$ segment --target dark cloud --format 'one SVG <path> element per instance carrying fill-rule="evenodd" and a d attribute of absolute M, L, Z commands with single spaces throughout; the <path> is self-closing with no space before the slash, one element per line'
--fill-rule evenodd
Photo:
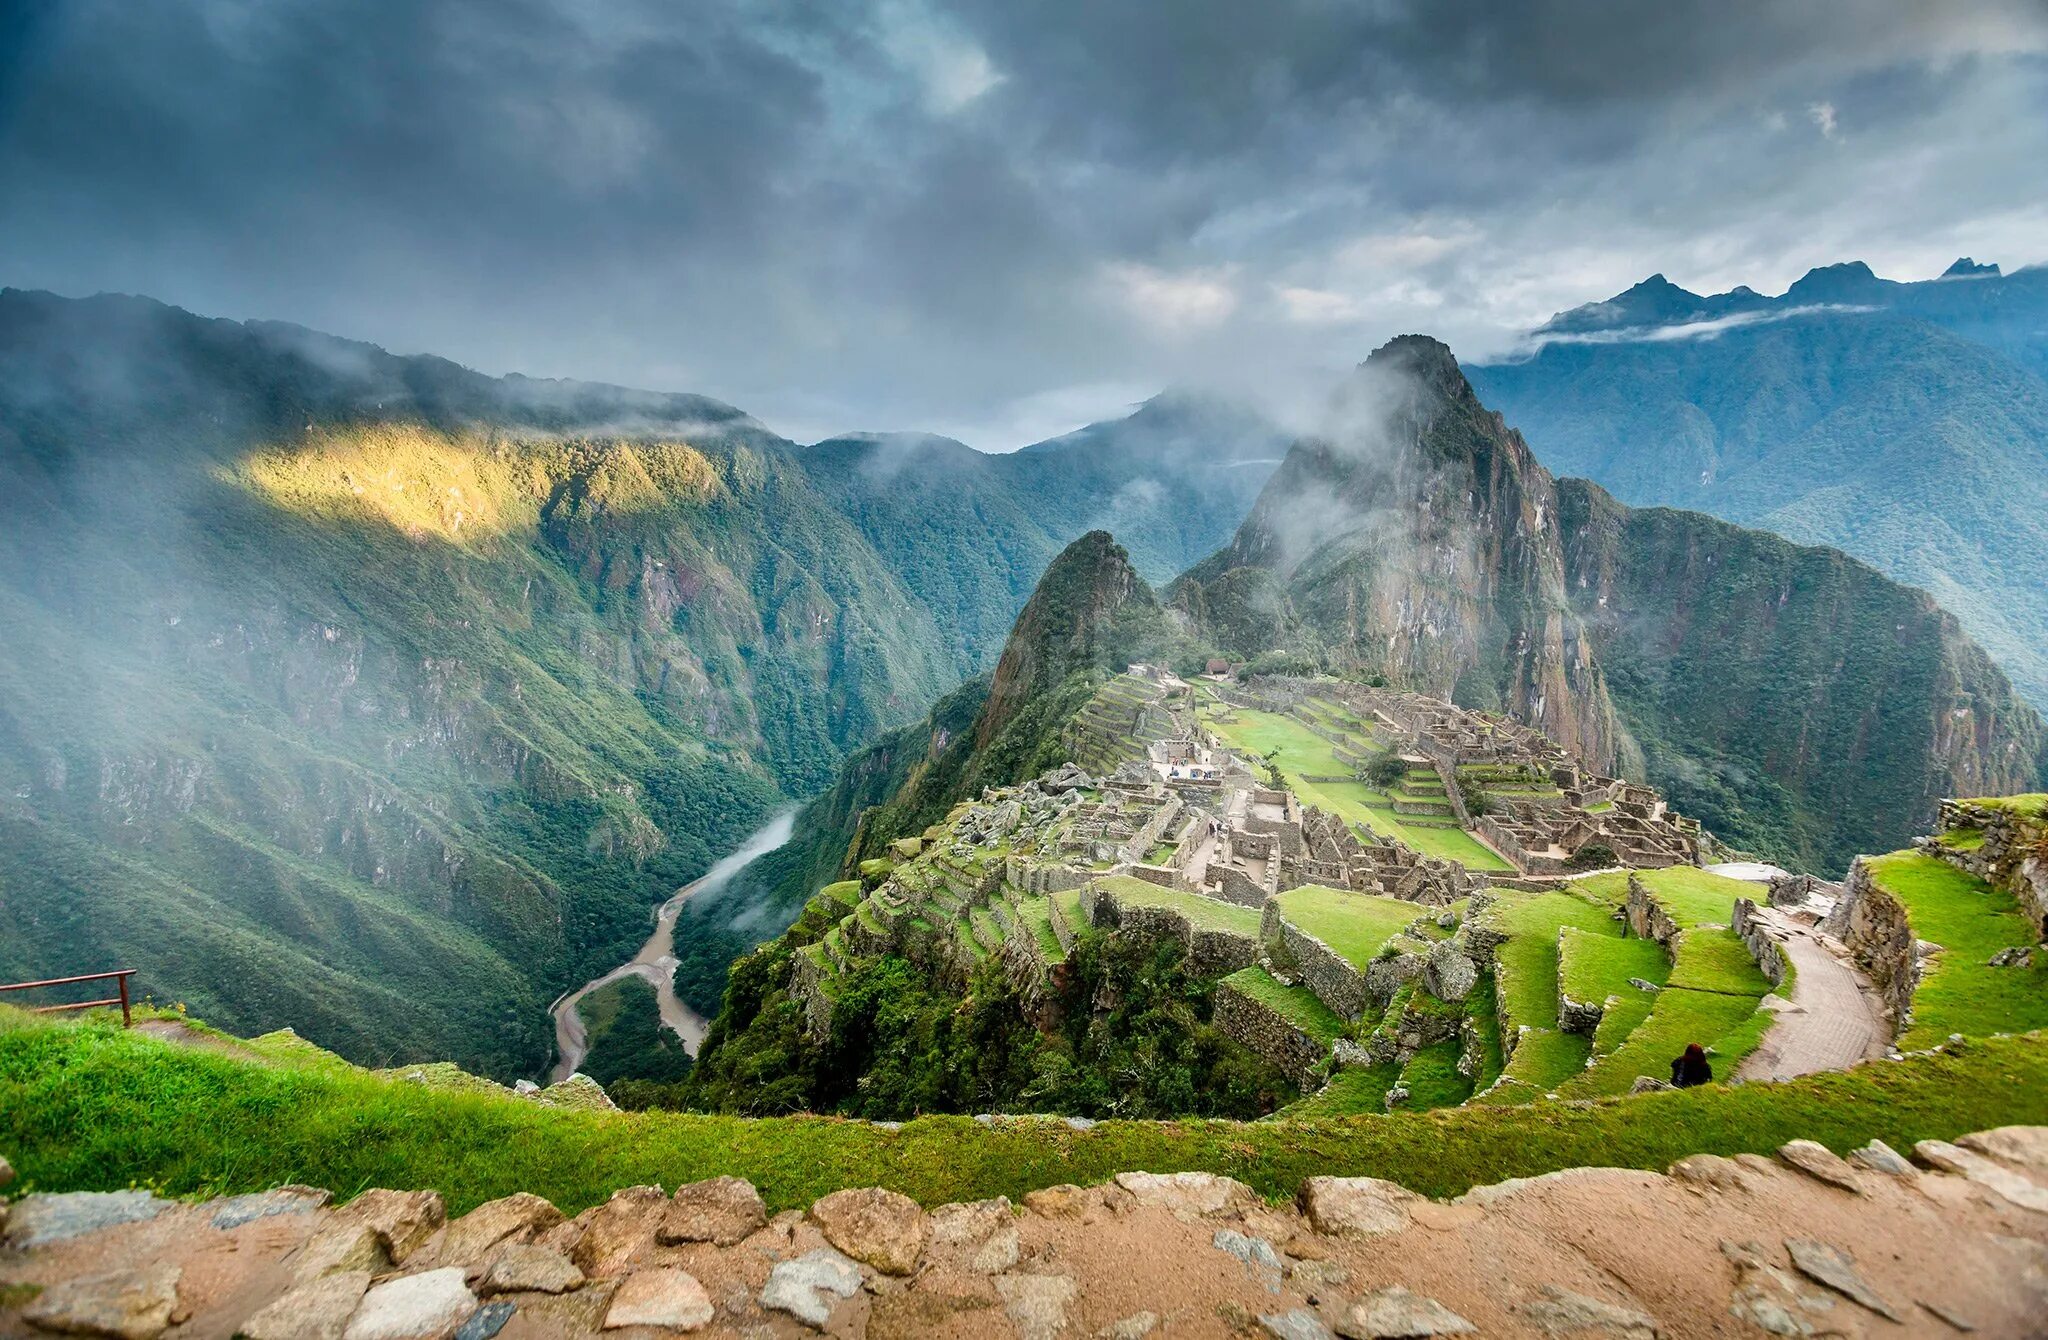
<path fill-rule="evenodd" d="M 1693 285 L 1783 284 L 1811 264 L 1858 255 L 1885 269 L 1938 267 L 1957 252 L 2036 262 L 2048 208 L 2013 164 L 2048 160 L 2048 15 L 2037 1 L 1937 5 L 1420 0 L 1228 2 L 797 0 L 775 3 L 548 0 L 160 0 L 20 0 L 0 7 L 0 282 L 75 291 L 138 290 L 214 314 L 275 316 L 478 365 L 702 391 L 744 406 L 791 433 L 920 426 L 1001 447 L 1116 407 L 1168 380 L 1285 379 L 1349 361 L 1396 330 L 1433 329 L 1466 353 L 1502 347 L 1518 327 L 1658 269 Z"/>

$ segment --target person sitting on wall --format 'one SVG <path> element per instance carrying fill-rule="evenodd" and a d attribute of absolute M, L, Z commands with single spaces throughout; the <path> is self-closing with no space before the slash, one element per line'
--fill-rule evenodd
<path fill-rule="evenodd" d="M 1696 1042 L 1687 1045 L 1683 1054 L 1672 1061 L 1670 1069 L 1671 1083 L 1675 1088 L 1686 1088 L 1707 1084 L 1713 1080 L 1712 1070 L 1702 1046 Z"/>

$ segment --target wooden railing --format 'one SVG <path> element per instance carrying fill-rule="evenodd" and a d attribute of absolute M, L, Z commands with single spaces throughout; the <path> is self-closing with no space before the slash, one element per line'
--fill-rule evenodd
<path fill-rule="evenodd" d="M 71 1011 L 118 1005 L 122 1012 L 124 1028 L 131 1025 L 129 980 L 137 970 L 125 969 L 53 979 L 12 984 L 0 984 L 0 993 L 56 987 L 92 981 L 111 980 L 116 982 L 117 994 L 103 999 L 34 1007 L 33 1012 L 43 1013 Z"/>

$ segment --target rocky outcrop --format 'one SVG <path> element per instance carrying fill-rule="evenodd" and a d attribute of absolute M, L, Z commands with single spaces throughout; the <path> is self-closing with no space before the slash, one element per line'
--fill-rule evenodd
<path fill-rule="evenodd" d="M 740 1239 L 720 1242 L 753 1218 L 745 1182 L 623 1189 L 612 1205 L 718 1207 L 719 1231 L 668 1244 L 651 1232 L 618 1237 L 594 1210 L 549 1226 L 537 1242 L 483 1244 L 488 1234 L 435 1230 L 404 1265 L 305 1276 L 297 1260 L 324 1238 L 418 1198 L 378 1192 L 374 1215 L 309 1199 L 299 1212 L 244 1220 L 213 1204 L 167 1204 L 155 1218 L 100 1225 L 10 1254 L 0 1266 L 0 1331 L 48 1330 L 153 1340 L 172 1331 L 251 1338 L 484 1336 L 511 1325 L 532 1337 L 591 1337 L 636 1327 L 663 1334 L 967 1334 L 996 1337 L 1147 1336 L 1162 1324 L 1194 1338 L 1479 1335 L 1538 1340 L 1575 1334 L 1645 1340 L 1755 1327 L 1772 1334 L 2028 1335 L 2048 1309 L 2048 1128 L 2014 1127 L 1915 1146 L 1916 1165 L 1876 1141 L 1845 1159 L 1811 1140 L 1787 1143 L 1776 1157 L 1693 1155 L 1663 1173 L 1584 1167 L 1477 1188 L 1444 1202 L 1373 1177 L 1308 1176 L 1291 1203 L 1271 1204 L 1243 1183 L 1208 1172 L 1126 1172 L 1101 1185 L 1035 1189 L 1019 1208 L 1000 1198 L 922 1209 L 884 1188 L 851 1188 L 757 1223 Z M 609 1259 L 607 1275 L 585 1276 L 571 1258 Z"/>

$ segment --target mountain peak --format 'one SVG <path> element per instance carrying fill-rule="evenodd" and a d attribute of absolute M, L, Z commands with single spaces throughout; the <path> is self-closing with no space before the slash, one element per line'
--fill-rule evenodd
<path fill-rule="evenodd" d="M 1850 261 L 1811 269 L 1787 290 L 1785 297 L 1797 301 L 1832 301 L 1867 297 L 1887 282 L 1879 278 L 1864 261 Z"/>
<path fill-rule="evenodd" d="M 1940 278 L 1945 279 L 1972 278 L 1995 278 L 2001 276 L 2001 267 L 1996 263 L 1979 264 L 1970 257 L 1960 257 L 1943 272 Z"/>
<path fill-rule="evenodd" d="M 1394 338 L 1370 354 L 1361 367 L 1367 371 L 1408 378 L 1420 388 L 1448 397 L 1471 394 L 1468 382 L 1449 346 L 1434 337 L 1421 334 L 1405 334 Z"/>

